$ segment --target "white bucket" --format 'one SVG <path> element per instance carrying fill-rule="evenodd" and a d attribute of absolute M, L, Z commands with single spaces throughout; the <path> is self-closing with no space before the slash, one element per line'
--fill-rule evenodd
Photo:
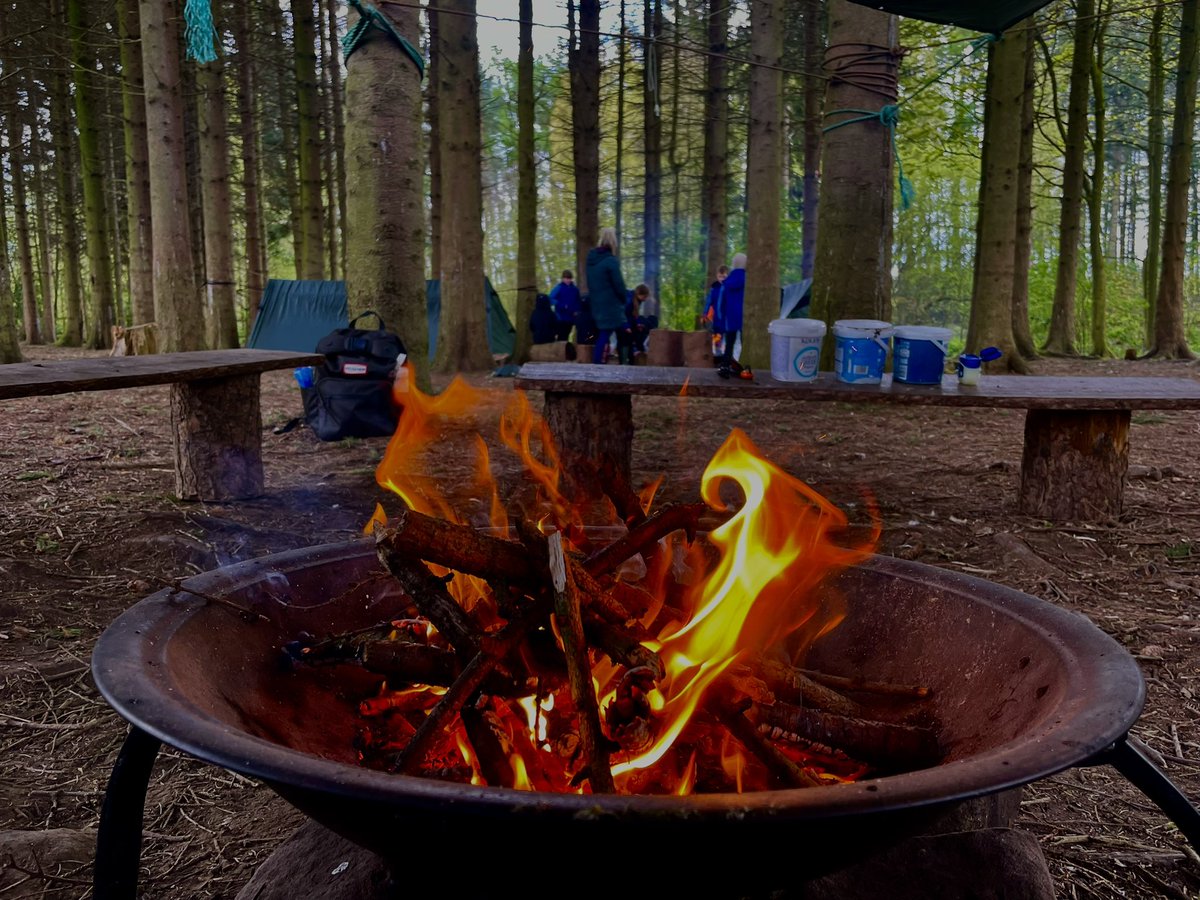
<path fill-rule="evenodd" d="M 817 375 L 822 341 L 827 329 L 824 321 L 806 318 L 772 320 L 769 325 L 771 373 L 776 380 L 794 382 L 811 382 Z"/>
<path fill-rule="evenodd" d="M 875 320 L 839 320 L 834 322 L 833 331 L 836 340 L 835 349 L 835 369 L 838 380 L 849 383 L 880 384 L 889 348 L 889 342 L 893 329 L 891 323 Z"/>

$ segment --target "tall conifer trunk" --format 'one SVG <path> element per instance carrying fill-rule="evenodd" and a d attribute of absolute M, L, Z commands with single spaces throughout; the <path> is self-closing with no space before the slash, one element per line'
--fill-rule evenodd
<path fill-rule="evenodd" d="M 1032 188 L 1034 169 L 1034 138 L 1035 120 L 1034 100 L 1036 83 L 1034 60 L 1035 30 L 1031 28 L 1025 30 L 1025 52 L 1026 64 L 1021 113 L 1020 151 L 1016 185 L 1017 200 L 1012 299 L 1012 323 L 1014 340 L 1018 352 L 1026 359 L 1037 359 L 1036 347 L 1031 334 L 1028 303 L 1029 270 L 1032 253 L 1032 231 L 1033 217 Z"/>
<path fill-rule="evenodd" d="M 1189 184 L 1192 174 L 1193 132 L 1196 114 L 1198 32 L 1200 28 L 1200 0 L 1184 0 L 1181 10 L 1181 31 L 1174 111 L 1168 169 L 1162 252 L 1162 266 L 1156 301 L 1154 344 L 1150 354 L 1167 358 L 1192 358 L 1184 326 L 1184 286 Z"/>
<path fill-rule="evenodd" d="M 654 297 L 660 297 L 661 241 L 662 142 L 661 137 L 661 67 L 658 41 L 663 33 L 662 0 L 645 0 L 643 76 L 644 204 L 644 280 Z"/>
<path fill-rule="evenodd" d="M 707 30 L 710 55 L 706 59 L 706 89 L 705 98 L 703 196 L 704 257 L 706 265 L 706 286 L 715 281 L 717 269 L 727 263 L 728 241 L 728 130 L 729 126 L 727 44 L 730 4 L 725 0 L 709 0 Z"/>
<path fill-rule="evenodd" d="M 15 91 L 5 116 L 8 120 L 8 158 L 13 197 L 13 216 L 16 233 L 17 249 L 25 339 L 28 344 L 39 344 L 43 343 L 35 284 L 35 275 L 26 190 L 24 118 L 17 106 Z"/>
<path fill-rule="evenodd" d="M 208 309 L 208 344 L 215 349 L 234 348 L 239 345 L 235 306 L 235 292 L 232 241 L 232 220 L 229 177 L 228 144 L 224 89 L 224 60 L 219 60 L 199 66 L 198 83 L 201 93 L 200 122 L 200 145 L 207 305 Z"/>
<path fill-rule="evenodd" d="M 783 0 L 750 0 L 751 47 L 747 196 L 748 217 L 746 254 L 748 258 L 744 305 L 744 320 L 741 361 L 753 367 L 767 368 L 770 362 L 768 324 L 780 313 L 780 220 L 782 209 L 783 141 L 783 82 L 781 68 L 783 47 Z"/>
<path fill-rule="evenodd" d="M 600 71 L 599 40 L 600 0 L 571 0 L 578 3 L 578 46 L 570 71 L 575 181 L 575 216 L 576 270 L 581 291 L 587 292 L 585 260 L 589 249 L 595 245 L 599 234 L 599 157 L 600 129 L 599 125 L 600 97 L 599 93 Z"/>
<path fill-rule="evenodd" d="M 89 267 L 91 310 L 87 339 L 88 346 L 94 348 L 108 347 L 111 343 L 111 328 L 115 321 L 111 268 L 111 254 L 108 238 L 108 207 L 104 189 L 104 173 L 100 150 L 97 118 L 99 110 L 92 83 L 95 76 L 94 59 L 86 41 L 87 25 L 84 0 L 67 0 L 67 5 L 72 65 L 75 78 L 75 103 L 83 187 L 84 212 L 87 231 L 87 252 Z"/>
<path fill-rule="evenodd" d="M 804 155 L 801 278 L 812 278 L 816 252 L 819 194 L 819 175 L 823 118 L 821 108 L 825 90 L 825 79 L 820 77 L 820 67 L 823 48 L 823 3 L 819 0 L 804 0 L 804 50 L 805 54 L 804 97 Z"/>
<path fill-rule="evenodd" d="M 538 292 L 536 258 L 537 220 L 537 195 L 535 151 L 534 64 L 532 22 L 532 0 L 519 0 L 519 45 L 517 99 L 518 139 L 517 155 L 518 173 L 517 212 L 517 279 L 516 341 L 513 362 L 524 363 L 528 358 L 532 335 L 528 326 Z"/>
<path fill-rule="evenodd" d="M 256 96 L 258 85 L 255 63 L 250 3 L 238 3 L 235 21 L 237 52 L 238 103 L 240 125 L 243 184 L 243 210 L 246 246 L 245 250 L 247 319 L 246 328 L 249 335 L 257 315 L 267 276 L 265 244 L 263 232 L 260 190 L 260 173 L 258 111 Z"/>
<path fill-rule="evenodd" d="M 8 245 L 7 216 L 4 191 L 0 189 L 0 364 L 16 363 L 22 361 L 14 299 L 10 293 L 11 279 L 7 249 Z M 0 37 L 3 36 L 3 23 L 0 21 Z M 0 109 L 4 105 L 0 101 Z"/>
<path fill-rule="evenodd" d="M 1154 7 L 1149 38 L 1149 71 L 1147 93 L 1148 111 L 1147 134 L 1147 245 L 1143 268 L 1143 289 L 1146 306 L 1146 345 L 1153 346 L 1155 331 L 1155 311 L 1161 254 L 1162 220 L 1162 182 L 1164 147 L 1164 108 L 1165 78 L 1163 66 L 1163 23 L 1165 7 L 1161 4 Z"/>
<path fill-rule="evenodd" d="M 34 192 L 36 219 L 38 283 L 41 302 L 39 310 L 40 320 L 39 327 L 43 342 L 53 343 L 56 338 L 54 275 L 50 259 L 51 229 L 48 199 L 51 195 L 51 181 L 40 124 L 43 99 L 41 90 L 35 81 L 31 91 L 31 105 L 35 112 L 34 122 L 30 130 L 29 154 L 34 173 Z M 38 77 L 44 79 L 44 73 L 38 72 Z"/>
<path fill-rule="evenodd" d="M 152 228 L 155 319 L 158 326 L 159 349 L 165 352 L 203 349 L 204 345 L 204 324 L 196 286 L 186 179 L 187 167 L 181 82 L 179 39 L 180 20 L 178 12 L 159 0 L 139 0 L 146 105 Z"/>
<path fill-rule="evenodd" d="M 625 132 L 625 91 L 627 75 L 626 0 L 620 0 L 619 7 L 618 70 L 617 93 L 617 137 L 614 150 L 614 195 L 613 199 L 614 225 L 619 244 L 624 226 L 624 143 L 623 136 Z"/>
<path fill-rule="evenodd" d="M 448 13 L 439 20 L 439 110 L 442 130 L 441 159 L 443 173 L 454 173 L 443 182 L 441 310 L 434 369 L 443 372 L 480 371 L 494 365 L 486 335 L 486 308 L 483 298 L 483 254 L 479 59 L 475 0 L 442 0 L 442 8 Z"/>
<path fill-rule="evenodd" d="M 121 41 L 122 99 L 124 130 L 125 172 L 128 215 L 129 278 L 133 324 L 140 324 L 154 321 L 152 250 L 148 152 L 146 132 L 146 106 L 144 94 L 137 0 L 118 0 L 118 17 Z"/>
<path fill-rule="evenodd" d="M 291 0 L 294 37 L 294 61 L 296 85 L 296 102 L 299 185 L 300 237 L 298 244 L 300 279 L 324 280 L 323 210 L 321 183 L 320 102 L 317 84 L 315 43 L 316 37 L 313 0 Z"/>
<path fill-rule="evenodd" d="M 346 196 L 345 131 L 343 100 L 344 89 L 341 64 L 337 22 L 337 0 L 326 0 L 327 17 L 326 21 L 329 51 L 327 63 L 329 84 L 331 95 L 331 129 L 334 170 L 334 189 L 339 240 L 337 257 L 339 261 L 339 269 L 344 277 L 346 256 L 345 239 Z"/>
<path fill-rule="evenodd" d="M 69 48 L 66 36 L 65 0 L 51 0 L 51 17 L 55 25 L 53 43 L 58 60 L 51 70 L 50 122 L 54 147 L 57 209 L 62 237 L 61 256 L 64 273 L 63 304 L 65 308 L 65 326 L 59 338 L 60 345 L 79 346 L 83 344 L 83 303 L 80 264 L 81 248 L 77 214 L 77 195 L 74 175 L 77 169 L 77 147 L 73 139 L 74 126 L 68 86 Z"/>
<path fill-rule="evenodd" d="M 1091 260 L 1092 302 L 1091 332 L 1092 354 L 1101 358 L 1109 355 L 1105 334 L 1107 298 L 1103 231 L 1106 140 L 1106 104 L 1103 89 L 1104 40 L 1106 20 L 1102 19 L 1097 26 L 1091 68 L 1091 80 L 1094 128 L 1092 140 L 1093 169 L 1088 187 L 1089 227 L 1089 247 Z"/>
<path fill-rule="evenodd" d="M 440 280 L 442 271 L 442 181 L 441 158 L 441 132 L 438 89 L 440 81 L 440 35 L 439 28 L 440 16 L 437 9 L 429 8 L 426 13 L 429 26 L 428 45 L 429 60 L 426 75 L 426 98 L 429 133 L 428 145 L 429 175 L 430 265 L 430 280 Z"/>

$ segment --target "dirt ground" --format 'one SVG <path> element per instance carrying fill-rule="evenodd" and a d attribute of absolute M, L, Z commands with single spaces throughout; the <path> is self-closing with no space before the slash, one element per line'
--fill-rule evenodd
<path fill-rule="evenodd" d="M 124 609 L 170 580 L 269 552 L 356 537 L 378 501 L 389 502 L 372 478 L 386 442 L 380 439 L 321 444 L 304 428 L 277 435 L 271 430 L 299 412 L 299 397 L 288 371 L 263 376 L 264 452 L 268 492 L 257 500 L 227 505 L 174 501 L 167 387 L 5 401 L 0 429 L 0 898 L 90 896 L 90 849 L 106 782 L 126 728 L 96 692 L 87 667 L 96 638 Z M 1200 800 L 1200 413 L 1152 411 L 1133 415 L 1129 481 L 1121 520 L 1095 525 L 1056 525 L 1020 515 L 1014 509 L 1024 422 L 1021 411 L 641 398 L 636 403 L 635 478 L 665 475 L 665 499 L 694 499 L 704 463 L 734 426 L 744 428 L 770 457 L 861 518 L 864 487 L 876 497 L 884 525 L 881 552 L 991 579 L 1084 614 L 1129 650 L 1145 674 L 1149 699 L 1134 733 L 1160 755 L 1167 772 L 1192 800 Z M 1061 897 L 1200 897 L 1200 858 L 1151 802 L 1109 767 L 1070 770 L 1026 788 L 1021 824 L 1041 840 Z M 232 898 L 275 846 L 301 823 L 302 816 L 258 783 L 167 749 L 156 764 L 148 796 L 141 881 L 144 898 Z M 1200 367 L 1182 362 L 1042 361 L 1038 373 L 1200 376 Z M 432 464 L 451 480 L 469 471 L 465 429 L 450 426 Z M 478 414 L 482 426 L 492 425 L 512 389 L 510 379 L 472 378 L 494 392 Z M 26 347 L 28 358 L 62 357 L 69 351 Z M 516 478 L 515 467 L 499 459 L 503 482 Z M 41 849 L 13 854 L 16 837 Z"/>

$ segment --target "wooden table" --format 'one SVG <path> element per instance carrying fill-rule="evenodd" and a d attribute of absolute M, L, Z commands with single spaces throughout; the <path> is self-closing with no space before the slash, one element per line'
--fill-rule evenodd
<path fill-rule="evenodd" d="M 14 398 L 170 384 L 177 495 L 182 499 L 221 500 L 247 499 L 263 492 L 259 375 L 265 371 L 320 364 L 322 355 L 277 351 L 239 349 L 170 353 L 146 356 L 89 358 L 18 363 L 0 366 L 0 400 Z"/>
<path fill-rule="evenodd" d="M 1183 378 L 1133 377 L 984 376 L 978 386 L 961 386 L 955 376 L 945 376 L 941 385 L 921 386 L 895 383 L 889 374 L 877 385 L 839 383 L 832 373 L 820 373 L 814 383 L 784 383 L 757 372 L 753 382 L 721 378 L 711 369 L 563 364 L 525 364 L 514 381 L 517 389 L 545 391 L 545 419 L 564 453 L 592 459 L 608 456 L 624 473 L 630 472 L 633 395 L 708 397 L 751 400 L 826 401 L 962 407 L 1027 409 L 1019 495 L 1020 511 L 1055 521 L 1099 520 L 1120 513 L 1128 460 L 1128 435 L 1132 409 L 1200 409 L 1200 381 Z"/>

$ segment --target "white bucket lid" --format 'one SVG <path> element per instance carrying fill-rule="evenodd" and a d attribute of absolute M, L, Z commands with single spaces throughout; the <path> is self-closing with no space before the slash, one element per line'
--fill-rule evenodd
<path fill-rule="evenodd" d="M 892 323 L 876 320 L 855 320 L 836 320 L 833 327 L 834 335 L 839 336 L 856 338 L 865 337 L 889 337 L 892 333 Z"/>
<path fill-rule="evenodd" d="M 777 319 L 770 322 L 768 328 L 768 333 L 791 337 L 823 337 L 828 329 L 824 320 L 808 318 L 796 318 L 794 319 Z"/>
<path fill-rule="evenodd" d="M 921 326 L 906 325 L 895 327 L 894 336 L 899 339 L 948 342 L 953 336 L 952 329 L 932 326 Z"/>

